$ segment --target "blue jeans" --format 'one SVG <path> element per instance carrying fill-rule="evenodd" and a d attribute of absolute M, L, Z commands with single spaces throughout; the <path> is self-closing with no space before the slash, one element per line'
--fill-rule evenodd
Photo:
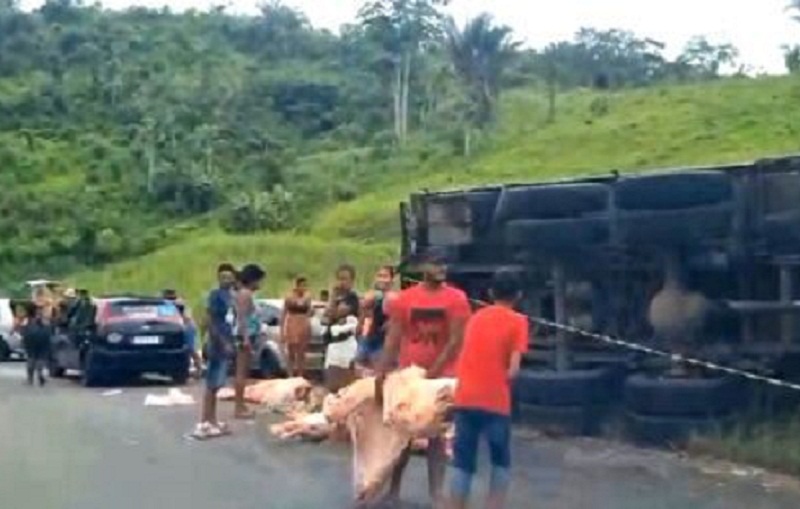
<path fill-rule="evenodd" d="M 490 492 L 495 493 L 506 492 L 510 482 L 510 459 L 511 417 L 476 409 L 457 409 L 455 413 L 455 425 L 454 454 L 453 465 L 455 469 L 451 481 L 451 494 L 455 500 L 466 500 L 469 496 L 471 489 L 472 479 L 477 469 L 478 446 L 481 436 L 485 436 L 489 445 L 491 462 L 492 466 L 490 480 Z"/>
<path fill-rule="evenodd" d="M 477 469 L 477 459 L 479 440 L 484 435 L 488 441 L 492 466 L 506 469 L 510 468 L 511 462 L 510 444 L 511 434 L 511 420 L 508 416 L 475 409 L 456 409 L 455 414 L 455 435 L 453 447 L 454 456 L 453 467 L 473 475 Z"/>

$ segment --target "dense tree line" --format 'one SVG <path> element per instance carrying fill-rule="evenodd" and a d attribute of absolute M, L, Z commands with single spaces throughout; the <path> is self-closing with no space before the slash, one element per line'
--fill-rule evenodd
<path fill-rule="evenodd" d="M 443 15 L 447 0 L 366 0 L 356 20 L 336 34 L 312 27 L 304 14 L 276 2 L 264 3 L 258 16 L 236 16 L 219 9 L 181 13 L 141 8 L 111 11 L 69 0 L 50 0 L 33 12 L 22 11 L 13 0 L 0 0 L 0 187 L 0 278 L 30 270 L 61 271 L 147 252 L 190 226 L 212 222 L 237 232 L 294 228 L 327 202 L 351 199 L 386 170 L 399 171 L 437 153 L 449 157 L 469 156 L 474 150 L 474 133 L 491 128 L 497 117 L 497 102 L 504 88 L 538 85 L 552 97 L 554 119 L 556 93 L 573 87 L 622 88 L 672 81 L 712 79 L 736 64 L 736 48 L 695 39 L 676 61 L 663 57 L 663 44 L 620 30 L 581 29 L 573 40 L 555 43 L 540 51 L 522 49 L 511 31 L 484 14 L 461 27 Z"/>

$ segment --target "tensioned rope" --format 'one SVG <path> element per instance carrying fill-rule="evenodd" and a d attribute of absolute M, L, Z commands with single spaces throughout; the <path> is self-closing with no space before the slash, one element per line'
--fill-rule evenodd
<path fill-rule="evenodd" d="M 713 362 L 650 347 L 637 342 L 624 340 L 607 335 L 590 332 L 570 325 L 555 322 L 542 318 L 524 314 L 532 323 L 564 331 L 573 335 L 587 338 L 607 344 L 658 357 L 667 358 L 676 363 L 683 363 L 708 369 L 714 371 L 721 372 L 778 387 L 800 391 L 800 384 L 789 382 L 740 369 L 721 365 Z M 471 302 L 481 307 L 491 305 L 487 302 L 470 298 Z M 404 279 L 417 283 L 422 281 L 407 277 Z"/>

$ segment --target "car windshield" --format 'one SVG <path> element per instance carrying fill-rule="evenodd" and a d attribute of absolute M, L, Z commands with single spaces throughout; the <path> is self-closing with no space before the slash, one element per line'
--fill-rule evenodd
<path fill-rule="evenodd" d="M 113 318 L 123 318 L 148 320 L 178 317 L 179 312 L 176 306 L 172 303 L 148 301 L 123 301 L 111 303 L 109 307 L 109 316 Z"/>

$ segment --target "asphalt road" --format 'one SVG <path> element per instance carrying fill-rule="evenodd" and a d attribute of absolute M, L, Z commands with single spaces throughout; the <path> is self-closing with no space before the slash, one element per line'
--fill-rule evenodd
<path fill-rule="evenodd" d="M 164 393 L 168 386 L 153 382 L 124 388 L 121 395 L 103 396 L 104 389 L 83 389 L 71 380 L 54 381 L 43 389 L 24 387 L 21 364 L 0 364 L 0 507 L 19 509 L 130 509 L 153 508 L 182 509 L 243 508 L 273 509 L 350 508 L 350 457 L 343 446 L 275 443 L 257 424 L 236 424 L 234 436 L 201 443 L 184 439 L 184 434 L 191 429 L 198 410 L 196 406 L 163 408 L 142 406 L 147 393 Z M 590 440 L 556 441 L 518 437 L 515 441 L 515 478 L 510 508 L 565 509 L 794 509 L 800 506 L 800 490 L 793 481 L 724 466 L 691 462 L 669 454 Z M 421 460 L 414 460 L 405 487 L 406 508 L 424 508 L 425 468 Z M 230 413 L 230 405 L 224 403 L 223 412 Z M 197 386 L 186 389 L 197 394 Z"/>

